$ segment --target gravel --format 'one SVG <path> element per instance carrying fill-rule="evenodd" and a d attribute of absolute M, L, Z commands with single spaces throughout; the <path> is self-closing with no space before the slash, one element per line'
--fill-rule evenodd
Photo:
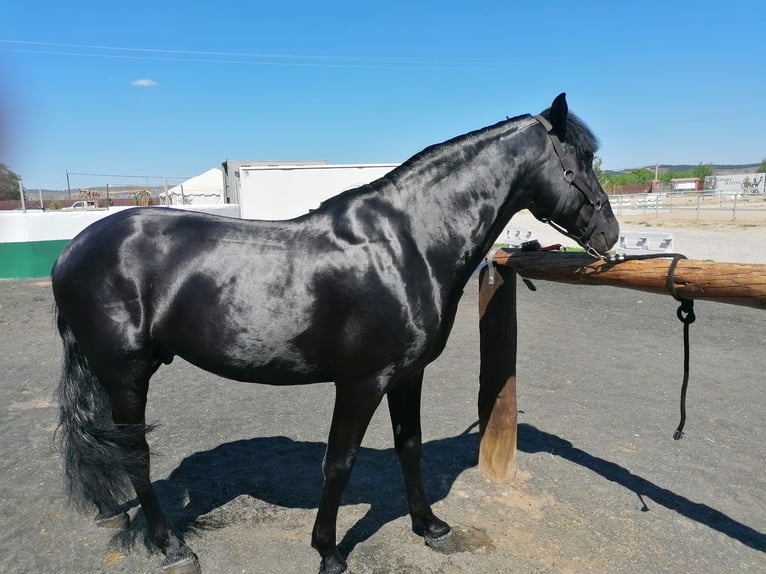
<path fill-rule="evenodd" d="M 463 551 L 447 555 L 435 553 L 411 532 L 385 405 L 372 422 L 340 511 L 338 530 L 342 549 L 354 573 L 602 572 L 606 573 L 766 571 L 766 476 L 764 472 L 766 335 L 759 310 L 701 301 L 697 305 L 697 322 L 691 327 L 692 363 L 686 436 L 678 442 L 670 438 L 677 424 L 682 358 L 681 329 L 671 297 L 608 287 L 581 287 L 538 281 L 535 294 L 519 285 L 519 453 L 513 481 L 491 484 L 477 470 L 476 398 L 479 368 L 477 290 L 475 279 L 467 287 L 448 346 L 442 356 L 426 370 L 423 407 L 425 477 L 437 513 L 454 526 Z M 153 478 L 163 505 L 200 558 L 204 572 L 226 573 L 316 572 L 319 558 L 309 545 L 321 480 L 320 466 L 333 403 L 333 385 L 277 388 L 224 381 L 178 360 L 156 373 L 150 390 L 148 420 L 162 423 L 149 439 L 154 449 Z M 160 558 L 145 547 L 142 512 L 131 506 L 132 528 L 120 534 L 98 528 L 66 506 L 62 486 L 60 459 L 53 446 L 57 410 L 52 398 L 60 364 L 60 346 L 51 315 L 52 299 L 48 281 L 0 281 L 0 443 L 4 459 L 0 477 L 0 572 L 118 573 L 159 571 Z M 683 246 L 689 256 L 741 261 L 752 229 L 729 231 L 725 242 L 705 231 L 703 246 Z"/>

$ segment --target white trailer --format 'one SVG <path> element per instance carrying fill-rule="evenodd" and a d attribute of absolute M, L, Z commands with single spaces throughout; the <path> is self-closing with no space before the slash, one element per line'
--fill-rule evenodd
<path fill-rule="evenodd" d="M 319 206 L 321 202 L 344 191 L 369 183 L 381 177 L 400 164 L 356 164 L 336 165 L 317 162 L 268 164 L 259 162 L 224 162 L 223 166 L 225 175 L 227 200 L 239 204 L 242 218 L 274 220 L 287 219 L 302 215 Z"/>

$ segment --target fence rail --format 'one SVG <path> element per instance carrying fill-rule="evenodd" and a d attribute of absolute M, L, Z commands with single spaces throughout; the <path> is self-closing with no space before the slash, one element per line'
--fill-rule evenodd
<path fill-rule="evenodd" d="M 766 212 L 766 193 L 740 193 L 707 191 L 675 193 L 670 192 L 627 194 L 617 194 L 608 196 L 614 212 L 619 216 L 628 215 L 644 215 L 674 212 L 696 212 L 696 218 L 700 219 L 701 214 L 718 212 L 729 213 L 732 220 L 737 220 L 737 214 Z"/>

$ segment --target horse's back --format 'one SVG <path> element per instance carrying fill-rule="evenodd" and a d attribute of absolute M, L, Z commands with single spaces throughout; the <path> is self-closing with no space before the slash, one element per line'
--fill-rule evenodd
<path fill-rule="evenodd" d="M 103 355 L 123 356 L 152 354 L 153 360 L 167 360 L 176 354 L 209 371 L 233 379 L 276 384 L 286 384 L 362 378 L 380 370 L 419 362 L 424 354 L 434 354 L 434 341 L 444 339 L 445 322 L 438 305 L 427 297 L 435 295 L 415 256 L 398 254 L 388 243 L 338 237 L 329 218 L 319 213 L 294 221 L 277 222 L 240 220 L 160 208 L 141 208 L 118 213 L 98 222 L 79 234 L 62 254 L 53 271 L 53 287 L 59 311 L 81 341 Z"/>
<path fill-rule="evenodd" d="M 131 332 L 131 346 L 138 346 L 147 336 L 152 313 L 156 313 L 158 302 L 157 293 L 161 290 L 168 291 L 168 284 L 178 280 L 180 274 L 193 272 L 196 261 L 212 249 L 228 227 L 237 220 L 164 208 L 137 208 L 116 213 L 94 223 L 77 235 L 62 252 L 52 270 L 52 286 L 59 314 L 73 329 L 80 339 L 122 335 L 120 343 L 125 344 L 126 332 Z"/>
<path fill-rule="evenodd" d="M 173 258 L 181 264 L 185 261 L 204 254 L 230 236 L 246 237 L 250 230 L 244 228 L 242 220 L 201 213 L 166 208 L 146 207 L 121 211 L 93 223 L 76 236 L 65 248 L 55 264 L 51 274 L 55 286 L 76 275 L 80 279 L 101 279 L 110 274 L 123 273 L 135 281 L 140 280 L 142 275 L 156 273 L 156 266 L 168 266 L 168 259 Z M 246 222 L 252 225 L 258 222 Z"/>
<path fill-rule="evenodd" d="M 351 270 L 332 270 L 334 249 L 328 244 L 316 250 L 311 229 L 319 224 L 244 221 L 170 209 L 144 208 L 121 212 L 97 222 L 78 235 L 62 253 L 52 272 L 54 292 L 60 314 L 72 328 L 82 344 L 102 356 L 142 355 L 151 353 L 155 360 L 167 360 L 176 354 L 209 371 L 233 379 L 279 384 L 306 383 L 332 379 L 362 338 L 347 333 L 358 325 L 357 311 L 367 293 L 347 288 L 359 278 Z M 323 251 L 321 270 L 295 259 L 295 245 L 299 240 L 307 250 Z M 366 311 L 367 321 L 378 317 L 378 310 Z M 344 340 L 345 353 L 337 350 L 339 340 Z"/>

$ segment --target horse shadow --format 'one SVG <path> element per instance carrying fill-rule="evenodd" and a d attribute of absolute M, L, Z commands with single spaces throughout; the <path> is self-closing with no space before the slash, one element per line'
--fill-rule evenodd
<path fill-rule="evenodd" d="M 154 485 L 170 519 L 181 534 L 226 526 L 231 520 L 264 518 L 277 513 L 279 508 L 298 509 L 317 509 L 322 483 L 321 466 L 326 446 L 323 442 L 298 441 L 284 436 L 275 436 L 233 441 L 209 450 L 195 453 L 183 460 L 167 479 L 158 481 Z M 632 473 L 624 467 L 581 450 L 568 441 L 527 424 L 518 424 L 517 450 L 528 453 L 550 453 L 583 467 L 635 493 L 648 511 L 644 497 L 761 552 L 766 552 L 766 535 L 705 504 L 693 501 Z M 382 449 L 362 447 L 340 505 L 368 504 L 368 511 L 345 534 L 339 545 L 340 552 L 347 556 L 357 545 L 371 537 L 386 524 L 407 515 L 407 506 L 401 469 L 394 448 Z M 435 503 L 446 498 L 459 475 L 477 464 L 479 434 L 471 431 L 478 422 L 459 435 L 423 443 L 423 480 L 430 499 Z M 115 536 L 113 541 L 122 546 L 134 545 L 139 531 L 145 531 L 145 522 L 140 509 L 131 529 Z M 220 513 L 221 508 L 242 496 L 250 497 L 246 511 L 240 508 L 230 513 Z M 126 504 L 126 508 L 138 504 L 134 499 Z"/>
<path fill-rule="evenodd" d="M 766 552 L 766 535 L 748 526 L 705 504 L 693 501 L 632 473 L 624 467 L 607 460 L 592 455 L 574 446 L 571 442 L 527 424 L 518 424 L 518 449 L 528 453 L 544 452 L 553 454 L 590 470 L 608 480 L 618 484 L 635 493 L 643 505 L 641 511 L 650 511 L 643 498 L 648 496 L 655 502 L 689 519 L 704 525 L 736 540 L 749 547 L 762 552 Z"/>
<path fill-rule="evenodd" d="M 280 508 L 295 509 L 317 509 L 322 483 L 322 463 L 327 443 L 294 440 L 283 435 L 240 440 L 226 443 L 210 450 L 195 453 L 184 459 L 168 478 L 152 483 L 168 517 L 181 535 L 224 527 L 232 521 L 243 520 L 256 521 L 275 516 Z M 340 505 L 368 505 L 368 511 L 344 535 L 338 546 L 341 553 L 347 555 L 360 543 L 374 535 L 381 527 L 408 514 L 402 471 L 394 448 L 378 449 L 363 446 L 360 451 Z M 460 435 L 428 442 L 423 444 L 423 482 L 432 504 L 447 497 L 458 475 L 477 464 L 479 433 L 470 433 L 470 428 Z M 111 544 L 124 548 L 133 546 L 141 535 L 150 549 L 143 512 L 139 509 L 129 530 L 115 534 Z M 135 499 L 124 504 L 126 509 L 139 504 Z M 236 500 L 243 496 L 248 497 L 246 504 Z"/>

